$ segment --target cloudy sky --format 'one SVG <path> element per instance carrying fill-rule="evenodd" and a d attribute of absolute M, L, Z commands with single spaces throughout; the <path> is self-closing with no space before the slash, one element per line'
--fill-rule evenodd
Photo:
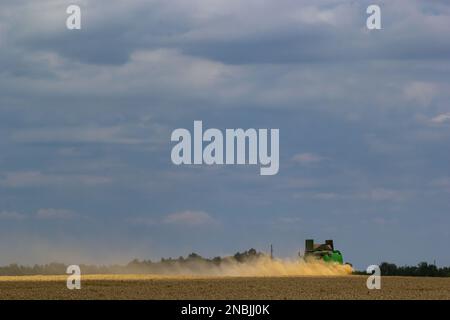
<path fill-rule="evenodd" d="M 208 256 L 229 254 L 252 247 L 266 251 L 272 242 L 277 256 L 295 256 L 306 238 L 333 238 L 346 259 L 360 268 L 386 260 L 401 264 L 437 260 L 438 264 L 450 264 L 448 249 L 450 241 L 450 5 L 446 0 L 415 1 L 189 0 L 72 1 L 58 0 L 1 0 L 0 13 L 0 264 L 60 261 L 71 263 L 92 262 L 96 263 L 125 262 L 134 257 L 155 259 L 195 252 Z M 177 128 L 192 128 L 194 120 L 202 120 L 205 128 L 280 128 L 280 170 L 277 176 L 259 176 L 259 166 L 174 166 L 170 159 L 170 133 Z M 367 6 L 374 3 L 382 7 L 382 30 L 370 31 L 365 27 Z M 66 30 L 67 5 L 78 4 L 82 10 L 82 30 Z"/>

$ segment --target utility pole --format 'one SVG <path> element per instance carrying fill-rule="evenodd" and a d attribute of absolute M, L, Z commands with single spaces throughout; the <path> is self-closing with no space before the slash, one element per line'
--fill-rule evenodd
<path fill-rule="evenodd" d="M 270 257 L 273 261 L 273 247 L 271 243 L 270 248 Z"/>

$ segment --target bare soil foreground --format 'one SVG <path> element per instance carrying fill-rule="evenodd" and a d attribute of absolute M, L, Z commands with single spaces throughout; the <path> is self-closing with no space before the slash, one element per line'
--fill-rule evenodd
<path fill-rule="evenodd" d="M 67 290 L 66 285 L 66 276 L 60 276 L 0 277 L 0 299 L 450 299 L 450 278 L 387 277 L 383 277 L 381 290 L 368 290 L 366 286 L 366 276 L 302 276 L 270 277 L 197 277 L 133 275 L 91 275 L 82 277 L 82 290 Z"/>

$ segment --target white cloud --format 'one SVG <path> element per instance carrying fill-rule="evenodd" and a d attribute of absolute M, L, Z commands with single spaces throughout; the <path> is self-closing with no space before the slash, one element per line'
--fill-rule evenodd
<path fill-rule="evenodd" d="M 400 201 L 404 200 L 407 195 L 403 192 L 399 190 L 394 190 L 382 188 L 372 189 L 367 195 L 367 198 L 374 201 Z"/>
<path fill-rule="evenodd" d="M 27 216 L 24 214 L 18 212 L 12 211 L 1 211 L 0 214 L 0 220 L 22 220 L 26 218 Z"/>
<path fill-rule="evenodd" d="M 433 186 L 440 187 L 450 187 L 450 177 L 443 177 L 436 179 L 431 182 L 432 187 Z"/>
<path fill-rule="evenodd" d="M 431 102 L 434 96 L 436 96 L 438 90 L 437 85 L 427 82 L 420 82 L 416 81 L 407 84 L 404 88 L 404 93 L 405 97 L 409 100 L 417 103 L 422 106 L 428 106 Z"/>
<path fill-rule="evenodd" d="M 283 223 L 290 224 L 295 224 L 302 223 L 303 221 L 303 219 L 299 217 L 281 217 L 277 220 Z"/>
<path fill-rule="evenodd" d="M 201 211 L 182 211 L 184 212 L 173 213 L 168 215 L 164 218 L 163 222 L 167 224 L 182 225 L 194 226 L 201 225 L 206 225 L 215 223 L 215 221 L 208 213 Z"/>
<path fill-rule="evenodd" d="M 71 219 L 76 216 L 76 214 L 69 210 L 65 209 L 43 208 L 45 209 L 39 209 L 36 214 L 36 218 L 38 219 L 47 220 L 64 220 Z"/>
<path fill-rule="evenodd" d="M 78 216 L 75 212 L 65 209 L 45 208 L 41 208 L 34 213 L 36 214 L 30 215 L 25 214 L 15 211 L 4 211 L 6 210 L 0 212 L 0 220 L 12 220 L 19 221 L 31 219 L 46 220 L 66 220 L 74 218 Z"/>
<path fill-rule="evenodd" d="M 323 193 L 318 193 L 313 195 L 314 200 L 315 199 L 322 200 L 334 200 L 340 198 L 340 195 L 337 194 L 332 192 L 325 192 Z"/>
<path fill-rule="evenodd" d="M 431 119 L 431 122 L 437 124 L 450 123 L 450 112 L 442 114 L 436 116 Z"/>
<path fill-rule="evenodd" d="M 103 176 L 72 174 L 45 174 L 38 171 L 21 171 L 17 172 L 6 172 L 0 179 L 0 186 L 12 188 L 45 186 L 56 186 L 79 185 L 92 186 L 104 184 L 111 182 L 111 178 Z"/>
<path fill-rule="evenodd" d="M 127 222 L 133 225 L 144 226 L 153 226 L 158 224 L 158 222 L 156 219 L 149 217 L 132 217 L 134 218 L 130 218 L 126 219 Z"/>
<path fill-rule="evenodd" d="M 294 194 L 294 198 L 305 199 L 312 199 L 322 201 L 343 200 L 350 201 L 361 200 L 365 200 L 377 202 L 392 201 L 396 202 L 405 200 L 411 195 L 411 191 L 400 190 L 396 190 L 383 188 L 375 188 L 365 191 L 359 191 L 344 193 L 326 192 L 310 193 L 306 192 L 298 193 Z"/>
<path fill-rule="evenodd" d="M 317 163 L 323 161 L 325 158 L 316 154 L 312 153 L 301 153 L 293 156 L 292 159 L 295 162 L 302 165 L 309 164 Z"/>
<path fill-rule="evenodd" d="M 124 128 L 120 126 L 115 126 L 111 127 L 71 127 L 51 128 L 29 129 L 15 132 L 11 135 L 14 142 L 29 143 L 41 142 L 42 143 L 57 142 L 80 143 L 102 143 L 125 144 L 137 144 L 145 142 L 145 141 L 135 138 L 126 136 L 124 132 Z"/>
<path fill-rule="evenodd" d="M 217 223 L 217 221 L 207 213 L 203 211 L 186 210 L 186 211 L 177 212 L 169 214 L 165 216 L 159 218 L 155 217 L 148 217 L 142 216 L 127 218 L 126 222 L 133 225 L 150 227 L 153 226 L 159 226 L 163 224 L 172 225 L 189 226 L 212 225 Z"/>
<path fill-rule="evenodd" d="M 438 178 L 431 181 L 430 184 L 431 186 L 447 192 L 450 192 L 450 177 L 440 177 L 442 178 Z"/>

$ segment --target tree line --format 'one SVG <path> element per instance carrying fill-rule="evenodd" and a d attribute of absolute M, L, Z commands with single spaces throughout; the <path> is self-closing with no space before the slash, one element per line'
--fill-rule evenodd
<path fill-rule="evenodd" d="M 438 267 L 433 264 L 429 264 L 426 262 L 421 262 L 416 266 L 397 266 L 396 264 L 384 262 L 379 265 L 382 276 L 406 276 L 429 277 L 450 277 L 450 267 Z M 355 271 L 354 274 L 362 274 L 366 275 L 366 271 Z"/>
<path fill-rule="evenodd" d="M 80 264 L 80 268 L 84 274 L 127 274 L 138 273 L 161 274 L 171 274 L 178 273 L 181 269 L 186 272 L 196 273 L 204 267 L 218 266 L 236 263 L 244 263 L 265 255 L 264 253 L 258 252 L 253 248 L 243 252 L 237 252 L 234 256 L 222 257 L 218 256 L 210 259 L 203 257 L 193 252 L 186 257 L 181 256 L 178 258 L 163 258 L 159 261 L 143 260 L 135 259 L 125 265 L 113 265 L 103 266 Z M 68 265 L 61 263 L 52 263 L 42 265 L 26 266 L 15 264 L 0 267 L 0 276 L 40 275 L 65 275 Z"/>

